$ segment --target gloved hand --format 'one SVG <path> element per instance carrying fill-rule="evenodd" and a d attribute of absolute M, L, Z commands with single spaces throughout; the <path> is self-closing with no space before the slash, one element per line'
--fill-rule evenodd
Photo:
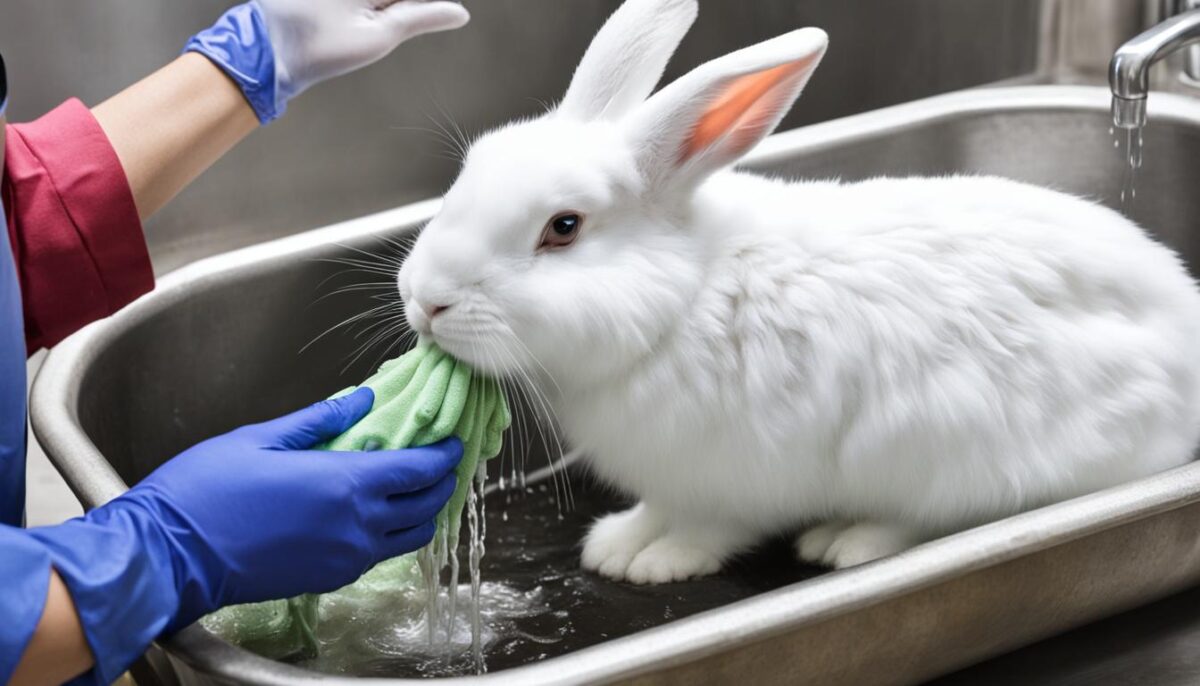
<path fill-rule="evenodd" d="M 456 2 L 445 0 L 256 0 L 230 9 L 212 27 L 191 38 L 184 50 L 202 53 L 223 69 L 242 89 L 262 124 L 282 115 L 289 100 L 316 83 L 358 69 L 385 57 L 401 43 L 420 34 L 459 28 L 469 21 L 469 12 Z"/>
<path fill-rule="evenodd" d="M 364 453 L 342 453 L 309 450 L 347 430 L 370 411 L 375 396 L 367 387 L 346 396 L 323 402 L 277 420 L 245 427 L 199 444 L 166 463 L 125 494 L 73 521 L 28 532 L 50 551 L 51 561 L 71 592 L 98 664 L 113 655 L 136 654 L 161 633 L 177 631 L 220 606 L 331 591 L 353 581 L 377 562 L 420 548 L 431 540 L 435 530 L 434 518 L 455 489 L 454 468 L 462 456 L 462 444 L 455 438 L 424 448 Z"/>

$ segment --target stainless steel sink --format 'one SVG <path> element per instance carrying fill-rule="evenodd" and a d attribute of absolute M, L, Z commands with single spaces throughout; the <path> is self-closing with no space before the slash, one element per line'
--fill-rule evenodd
<path fill-rule="evenodd" d="M 612 602 L 602 614 L 578 608 L 579 649 L 503 664 L 488 675 L 461 679 L 486 683 L 787 683 L 852 684 L 917 682 L 1200 582 L 1200 465 L 1193 464 L 1157 476 L 980 527 L 859 568 L 819 575 L 767 550 L 753 562 L 773 565 L 765 574 L 751 564 L 713 581 L 655 589 L 638 602 Z M 300 348 L 337 322 L 376 303 L 365 293 L 316 299 L 354 276 L 328 260 L 393 249 L 384 240 L 415 232 L 437 207 L 433 200 L 201 261 L 163 278 L 158 290 L 110 320 L 89 327 L 53 350 L 34 385 L 31 409 L 36 435 L 86 507 L 105 502 L 174 453 L 201 438 L 293 408 L 362 378 L 372 356 L 341 366 L 360 342 L 348 333 L 329 333 L 301 354 Z M 746 166 L 795 176 L 857 178 L 889 174 L 994 173 L 1052 186 L 1118 206 L 1126 163 L 1112 142 L 1107 88 L 1040 86 L 964 91 L 794 130 L 764 142 Z M 1151 99 L 1144 158 L 1131 214 L 1200 271 L 1200 165 L 1200 102 L 1157 92 Z M 292 683 L 304 680 L 349 681 L 258 658 L 191 627 L 150 655 L 159 678 L 190 683 Z M 571 548 L 585 517 L 576 517 L 535 550 L 579 579 Z M 632 614 L 667 600 L 694 612 L 683 618 Z M 597 596 L 626 597 L 630 589 L 591 578 Z M 503 561 L 507 545 L 530 544 L 519 537 L 490 546 Z M 584 496 L 584 510 L 609 505 L 597 496 Z"/>

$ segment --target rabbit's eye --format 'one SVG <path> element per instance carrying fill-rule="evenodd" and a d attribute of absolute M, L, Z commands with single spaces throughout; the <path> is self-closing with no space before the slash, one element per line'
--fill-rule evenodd
<path fill-rule="evenodd" d="M 540 241 L 539 250 L 566 247 L 575 241 L 578 236 L 583 219 L 580 214 L 573 212 L 563 212 L 553 217 L 547 224 Z"/>
<path fill-rule="evenodd" d="M 551 222 L 555 233 L 561 236 L 569 236 L 577 230 L 579 223 L 579 219 L 578 215 L 571 214 L 557 217 Z"/>

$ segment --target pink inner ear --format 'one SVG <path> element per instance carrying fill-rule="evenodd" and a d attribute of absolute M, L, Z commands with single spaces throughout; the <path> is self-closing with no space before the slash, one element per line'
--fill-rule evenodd
<path fill-rule="evenodd" d="M 737 78 L 730 82 L 718 98 L 704 111 L 682 148 L 680 162 L 684 161 L 707 149 L 726 136 L 731 136 L 734 149 L 742 151 L 755 143 L 763 132 L 763 128 L 772 124 L 781 107 L 788 106 L 789 84 L 809 69 L 815 57 L 807 58 Z"/>

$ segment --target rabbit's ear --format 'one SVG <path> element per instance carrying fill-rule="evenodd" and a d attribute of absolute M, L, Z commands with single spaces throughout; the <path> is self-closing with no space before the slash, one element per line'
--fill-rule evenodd
<path fill-rule="evenodd" d="M 696 18 L 698 0 L 627 0 L 607 21 L 593 40 L 577 69 L 567 92 L 558 108 L 560 115 L 580 120 L 615 119 L 627 113 L 650 95 L 661 76 L 669 59 Z"/>
<path fill-rule="evenodd" d="M 625 123 L 640 167 L 652 186 L 694 182 L 716 170 L 733 163 L 774 130 L 799 95 L 824 54 L 829 39 L 823 30 L 814 28 L 804 28 L 735 52 L 702 65 L 658 92 L 635 111 Z"/>

